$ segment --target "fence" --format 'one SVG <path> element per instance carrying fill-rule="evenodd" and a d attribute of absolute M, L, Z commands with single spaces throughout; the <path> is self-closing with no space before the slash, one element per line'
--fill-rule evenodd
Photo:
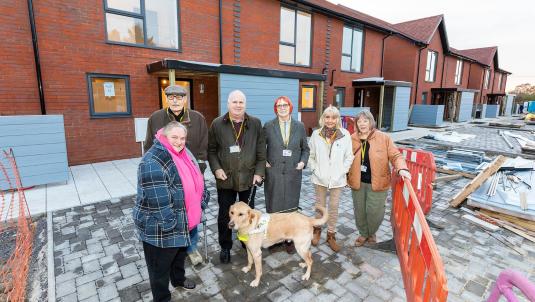
<path fill-rule="evenodd" d="M 431 209 L 433 196 L 433 183 L 435 179 L 436 168 L 434 156 L 431 152 L 400 147 L 399 149 L 402 153 L 405 159 L 412 178 L 412 185 L 424 214 L 427 215 Z"/>
<path fill-rule="evenodd" d="M 448 289 L 443 264 L 428 225 L 410 181 L 396 177 L 395 186 L 393 193 L 393 201 L 391 217 L 391 222 L 393 230 L 397 253 L 400 264 L 407 300 L 408 301 L 447 301 Z"/>
<path fill-rule="evenodd" d="M 15 238 L 14 242 L 2 242 L 2 249 L 13 250 L 8 252 L 9 259 L 0 259 L 0 283 L 3 285 L 4 291 L 0 293 L 0 300 L 17 302 L 21 301 L 25 301 L 25 292 L 34 235 L 34 229 L 22 186 L 20 177 L 15 159 L 11 150 L 0 152 L 0 182 L 5 182 L 9 185 L 7 190 L 0 190 L 0 235 L 9 235 L 14 232 Z"/>

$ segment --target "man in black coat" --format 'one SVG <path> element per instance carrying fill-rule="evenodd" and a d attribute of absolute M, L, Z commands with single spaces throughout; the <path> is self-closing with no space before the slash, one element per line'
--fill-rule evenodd
<path fill-rule="evenodd" d="M 261 183 L 265 174 L 266 146 L 261 123 L 259 119 L 245 113 L 246 107 L 246 98 L 242 91 L 236 90 L 229 94 L 227 106 L 228 112 L 214 120 L 209 131 L 208 156 L 210 167 L 216 179 L 219 206 L 218 223 L 219 243 L 221 247 L 220 258 L 222 263 L 230 263 L 230 250 L 232 246 L 232 230 L 228 228 L 229 216 L 229 209 L 238 196 L 240 201 L 249 202 L 250 206 L 254 208 L 254 196 L 251 191 L 255 183 Z"/>

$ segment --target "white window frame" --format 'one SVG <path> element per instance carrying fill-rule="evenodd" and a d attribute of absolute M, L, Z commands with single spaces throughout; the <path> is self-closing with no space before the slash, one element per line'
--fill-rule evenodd
<path fill-rule="evenodd" d="M 489 88 L 490 76 L 490 71 L 489 69 L 485 69 L 484 80 L 484 89 L 488 89 Z"/>
<path fill-rule="evenodd" d="M 311 66 L 312 58 L 312 37 L 313 33 L 312 22 L 312 14 L 306 11 L 300 10 L 285 6 L 281 6 L 280 13 L 280 23 L 279 46 L 279 63 L 285 65 L 289 65 L 309 67 Z M 281 38 L 283 28 L 282 19 L 282 14 L 283 10 L 293 11 L 294 15 L 293 32 L 293 41 L 282 41 Z M 298 33 L 297 29 L 298 23 L 298 14 L 300 13 L 304 15 L 308 15 L 309 19 L 309 23 L 310 37 L 298 37 Z M 289 47 L 293 48 L 293 62 L 283 61 L 280 54 L 281 50 L 281 47 Z M 298 64 L 297 59 L 298 53 L 302 51 L 308 52 L 308 62 L 305 64 Z M 306 46 L 308 48 L 304 50 L 298 49 L 298 45 L 297 41 L 304 38 L 309 40 Z"/>
<path fill-rule="evenodd" d="M 462 81 L 463 64 L 463 60 L 459 59 L 458 59 L 456 64 L 455 79 L 455 85 L 461 85 Z"/>
<path fill-rule="evenodd" d="M 342 51 L 341 58 L 342 56 L 341 65 L 341 71 L 361 73 L 363 68 L 364 48 L 364 32 L 362 28 L 349 26 L 344 26 L 342 34 L 347 27 L 351 32 L 351 43 L 350 41 L 351 49 L 351 53 L 344 53 L 343 47 L 344 43 L 344 35 L 342 35 L 342 48 L 341 46 Z M 354 45 L 355 33 L 360 33 L 361 37 L 360 51 L 360 55 L 358 55 L 359 50 Z M 344 68 L 343 61 L 343 57 L 350 57 L 349 69 Z M 354 68 L 353 67 L 354 60 L 359 60 L 358 65 L 358 69 Z"/>
<path fill-rule="evenodd" d="M 498 73 L 498 89 L 501 90 L 502 82 L 502 74 L 500 73 Z"/>
<path fill-rule="evenodd" d="M 436 78 L 436 70 L 438 58 L 438 52 L 432 50 L 428 50 L 426 68 L 425 81 L 428 82 L 435 82 Z"/>

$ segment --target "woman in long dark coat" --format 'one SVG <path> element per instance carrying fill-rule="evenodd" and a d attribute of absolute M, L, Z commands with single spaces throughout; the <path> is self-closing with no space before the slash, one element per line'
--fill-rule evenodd
<path fill-rule="evenodd" d="M 267 152 L 265 190 L 266 209 L 268 213 L 296 211 L 298 209 L 300 196 L 302 176 L 302 172 L 307 163 L 309 155 L 309 149 L 305 129 L 302 123 L 291 118 L 293 107 L 291 100 L 285 96 L 281 96 L 275 100 L 274 109 L 277 117 L 264 125 L 264 129 L 267 147 Z M 293 244 L 287 243 L 287 251 L 291 253 L 295 251 Z"/>

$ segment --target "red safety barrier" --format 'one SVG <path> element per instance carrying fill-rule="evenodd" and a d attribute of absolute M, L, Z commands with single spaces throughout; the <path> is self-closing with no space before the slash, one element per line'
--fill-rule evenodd
<path fill-rule="evenodd" d="M 398 148 L 403 155 L 405 159 L 412 178 L 412 187 L 414 188 L 421 207 L 424 214 L 427 215 L 431 209 L 433 196 L 433 183 L 435 179 L 436 168 L 434 156 L 431 152 L 400 147 Z"/>
<path fill-rule="evenodd" d="M 393 194 L 393 201 L 391 217 L 392 228 L 407 298 L 407 301 L 447 301 L 448 291 L 444 267 L 428 225 L 410 181 L 397 177 Z"/>

